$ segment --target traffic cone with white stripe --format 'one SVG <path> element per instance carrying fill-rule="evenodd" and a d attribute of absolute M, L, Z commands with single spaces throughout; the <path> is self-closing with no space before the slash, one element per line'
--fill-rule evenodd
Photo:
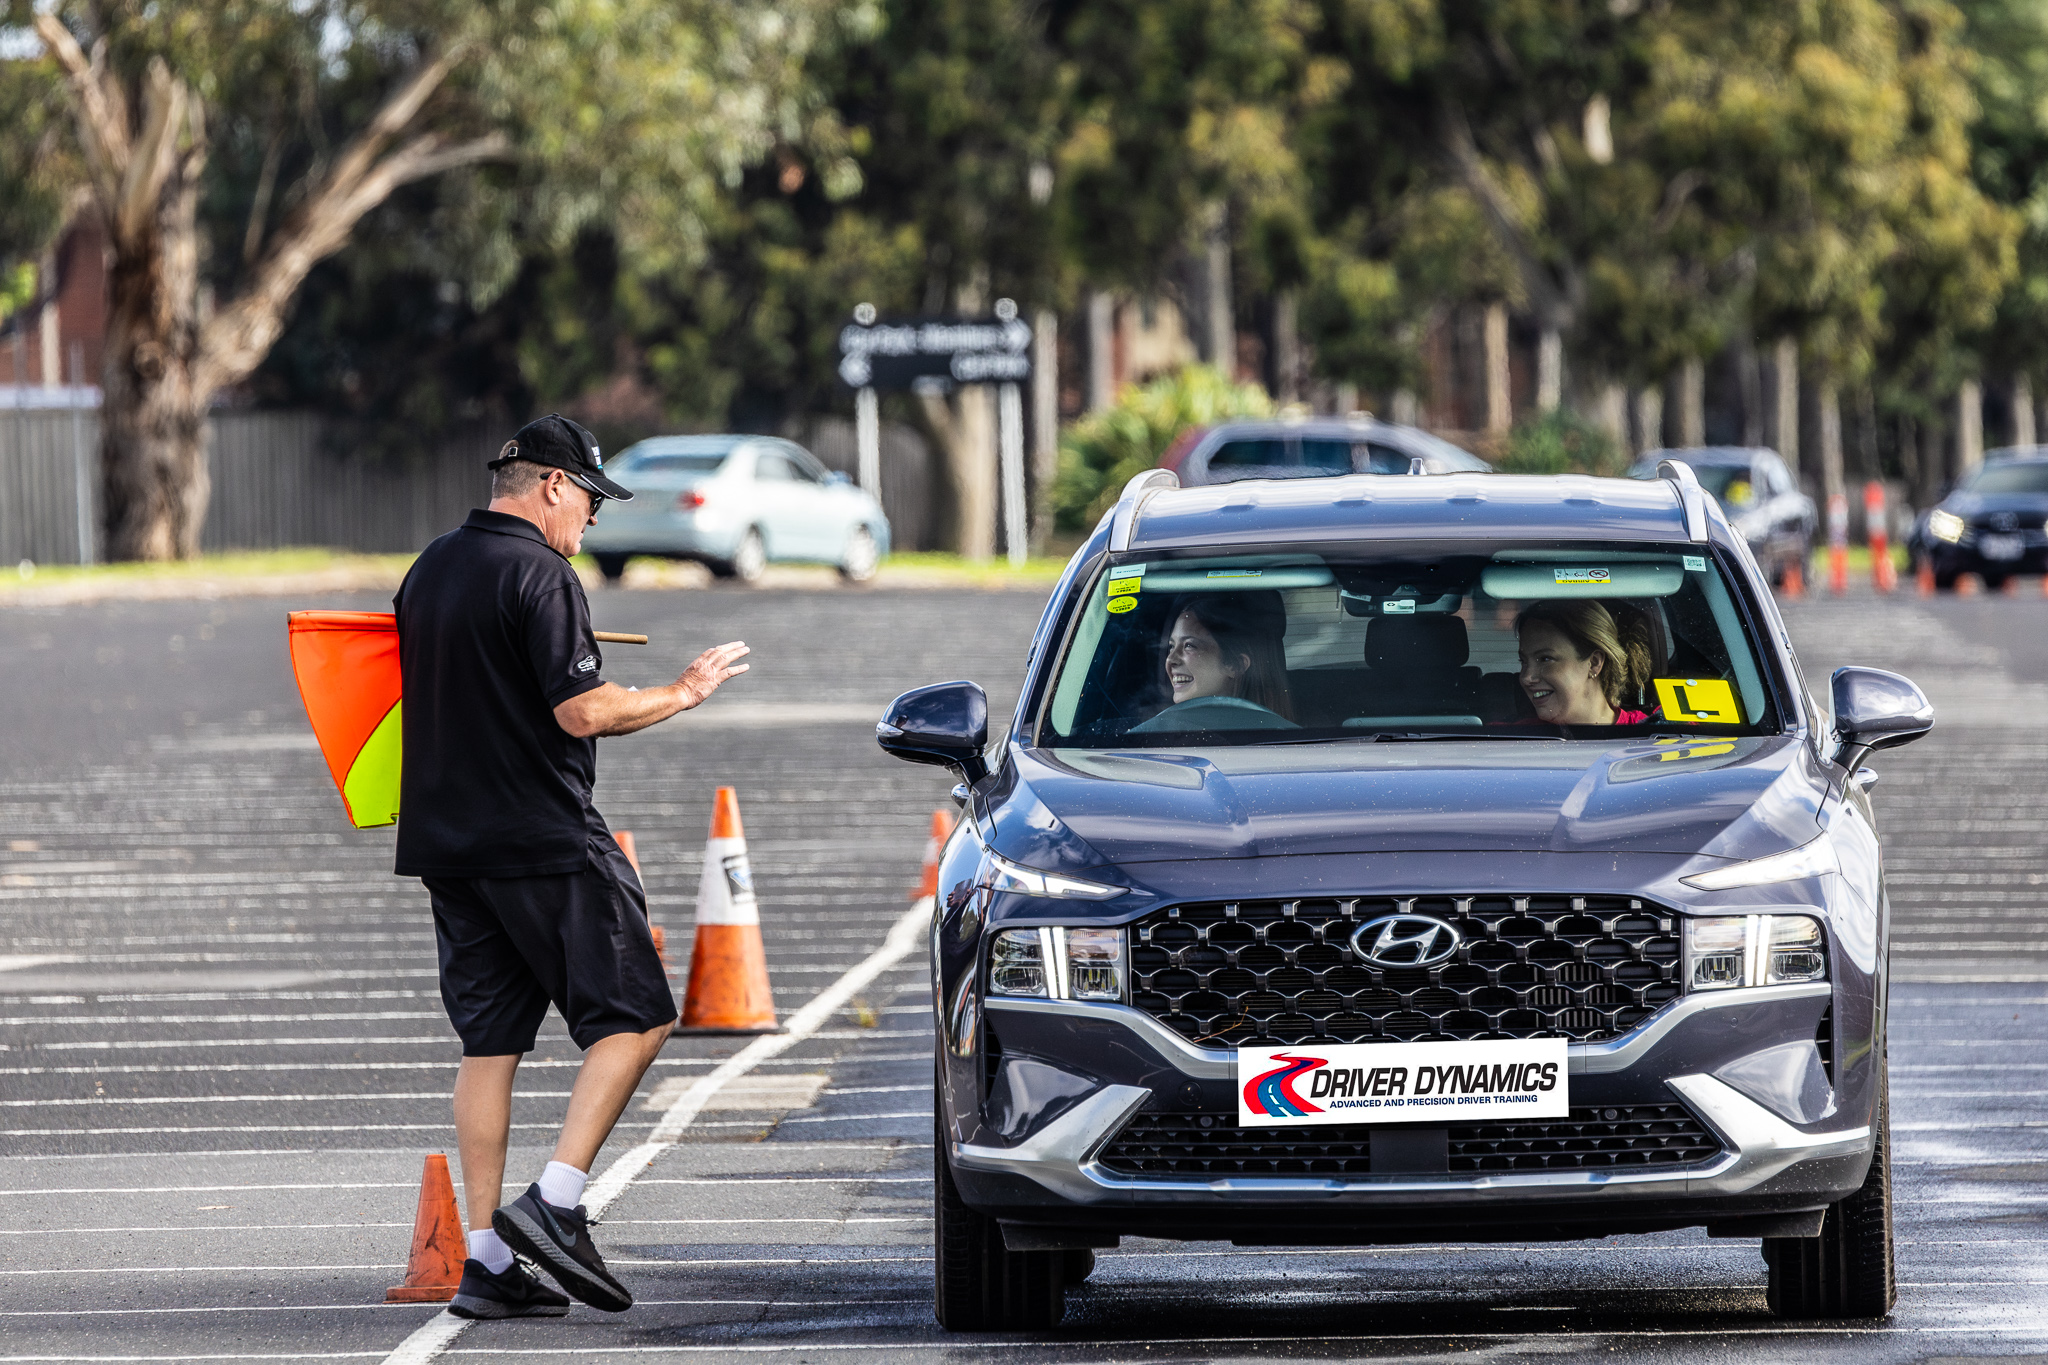
<path fill-rule="evenodd" d="M 749 1034 L 780 1032 L 773 1005 L 747 851 L 734 788 L 720 787 L 717 791 L 696 908 L 696 933 L 683 1011 L 676 1033 Z"/>
<path fill-rule="evenodd" d="M 938 888 L 939 864 L 942 851 L 954 828 L 957 818 L 943 809 L 934 809 L 931 819 L 931 829 L 924 855 L 921 880 L 918 886 L 910 895 L 912 901 L 936 896 Z"/>

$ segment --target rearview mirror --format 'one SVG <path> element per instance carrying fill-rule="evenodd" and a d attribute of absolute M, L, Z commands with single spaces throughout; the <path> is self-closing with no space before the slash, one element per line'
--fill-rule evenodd
<path fill-rule="evenodd" d="M 984 755 L 987 742 L 987 702 L 984 690 L 970 680 L 927 685 L 900 695 L 889 706 L 876 728 L 877 742 L 883 750 L 906 761 L 954 767 L 972 784 L 988 775 Z"/>
<path fill-rule="evenodd" d="M 1833 761 L 1854 770 L 1867 752 L 1905 744 L 1926 735 L 1935 724 L 1932 705 L 1916 684 L 1898 674 L 1872 668 L 1846 667 L 1835 670 L 1831 680 L 1835 736 L 1838 747 Z"/>

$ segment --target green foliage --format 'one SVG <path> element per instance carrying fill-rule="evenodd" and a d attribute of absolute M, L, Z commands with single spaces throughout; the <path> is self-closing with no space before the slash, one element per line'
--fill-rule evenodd
<path fill-rule="evenodd" d="M 1558 409 L 1520 419 L 1509 433 L 1505 449 L 1494 463 L 1502 473 L 1549 475 L 1575 473 L 1610 476 L 1622 473 L 1628 459 L 1605 430 L 1567 409 Z"/>
<path fill-rule="evenodd" d="M 1138 473 L 1157 465 L 1174 441 L 1191 428 L 1235 418 L 1267 416 L 1273 411 L 1270 398 L 1260 386 L 1235 384 L 1214 368 L 1195 364 L 1141 386 L 1126 386 L 1113 406 L 1070 425 L 1061 435 L 1057 476 L 1053 494 L 1060 529 L 1086 531 L 1114 503 L 1124 484 Z"/>

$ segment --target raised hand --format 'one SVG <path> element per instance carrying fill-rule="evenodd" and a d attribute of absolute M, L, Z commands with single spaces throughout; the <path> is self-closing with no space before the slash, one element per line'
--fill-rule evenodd
<path fill-rule="evenodd" d="M 702 703 L 724 682 L 748 670 L 750 665 L 736 662 L 749 653 L 751 649 L 742 642 L 730 642 L 704 651 L 678 678 L 675 685 L 683 694 L 683 710 L 689 710 Z"/>

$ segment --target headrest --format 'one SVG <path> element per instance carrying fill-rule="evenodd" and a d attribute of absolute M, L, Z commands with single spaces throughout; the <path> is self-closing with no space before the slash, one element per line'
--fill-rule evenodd
<path fill-rule="evenodd" d="M 1469 655 L 1465 622 L 1461 617 L 1447 613 L 1404 617 L 1379 617 L 1370 622 L 1364 647 L 1364 659 L 1369 669 L 1422 674 L 1448 673 L 1466 664 Z"/>

